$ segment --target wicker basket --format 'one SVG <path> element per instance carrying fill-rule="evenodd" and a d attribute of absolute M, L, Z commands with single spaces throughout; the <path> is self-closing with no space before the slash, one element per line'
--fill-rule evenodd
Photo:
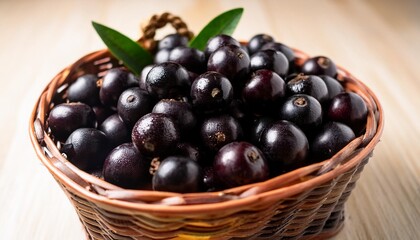
<path fill-rule="evenodd" d="M 383 113 L 382 108 L 375 95 L 366 86 L 347 71 L 340 67 L 338 78 L 346 89 L 357 93 L 365 100 L 369 111 L 367 125 L 365 134 L 355 139 L 330 159 L 298 169 L 263 182 L 215 192 L 183 194 L 142 190 L 128 190 L 117 187 L 78 169 L 62 156 L 56 142 L 53 141 L 45 127 L 48 114 L 54 105 L 63 102 L 66 87 L 79 76 L 90 72 L 102 77 L 108 69 L 120 65 L 106 49 L 88 54 L 56 75 L 41 94 L 31 115 L 30 124 L 30 136 L 38 157 L 47 168 L 62 188 L 74 206 L 83 225 L 88 239 L 319 239 L 333 236 L 342 228 L 344 220 L 344 206 L 375 146 L 378 142 L 383 129 Z M 179 18 L 166 14 L 155 18 L 144 30 L 147 41 L 141 39 L 142 44 L 153 47 L 154 30 L 170 22 L 180 33 L 191 34 Z M 297 64 L 301 64 L 310 56 L 296 49 Z"/>

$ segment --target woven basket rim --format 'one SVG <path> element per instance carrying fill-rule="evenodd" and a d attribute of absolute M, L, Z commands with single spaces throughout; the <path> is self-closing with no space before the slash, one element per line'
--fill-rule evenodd
<path fill-rule="evenodd" d="M 179 213 L 183 212 L 191 214 L 203 212 L 203 208 L 207 211 L 224 210 L 244 208 L 250 204 L 255 204 L 261 201 L 268 202 L 281 198 L 286 198 L 310 189 L 328 181 L 352 168 L 358 164 L 371 153 L 378 142 L 383 131 L 384 120 L 383 115 L 383 109 L 376 95 L 362 82 L 356 78 L 341 66 L 337 65 L 340 78 L 348 78 L 355 82 L 359 88 L 363 88 L 372 100 L 375 108 L 378 114 L 374 131 L 372 137 L 362 149 L 348 161 L 335 167 L 331 170 L 318 176 L 293 184 L 272 189 L 273 182 L 277 182 L 281 179 L 289 180 L 291 178 L 297 179 L 315 171 L 328 164 L 328 160 L 303 167 L 265 181 L 216 192 L 208 192 L 185 194 L 162 192 L 147 190 L 127 190 L 117 187 L 78 169 L 71 164 L 67 164 L 76 175 L 83 180 L 94 184 L 90 186 L 83 186 L 72 178 L 48 158 L 39 142 L 40 137 L 35 129 L 39 127 L 36 120 L 39 113 L 39 106 L 42 102 L 41 95 L 37 101 L 31 115 L 29 129 L 31 141 L 38 157 L 47 168 L 63 185 L 94 203 L 109 208 L 116 208 L 127 211 L 134 210 L 145 212 L 174 213 Z M 106 48 L 86 55 L 57 74 L 54 79 L 62 75 L 66 77 L 85 59 L 97 54 L 108 53 Z M 153 203 L 134 201 L 137 195 L 161 196 L 164 200 L 157 203 Z M 99 194 L 94 183 L 99 183 L 111 189 Z M 303 59 L 310 56 L 297 49 L 292 49 Z M 205 196 L 209 202 L 194 202 Z M 43 90 L 44 95 L 51 86 L 51 82 Z M 360 137 L 357 143 L 362 142 L 364 137 Z M 60 155 L 60 161 L 67 161 Z M 126 194 L 122 199 L 118 194 Z M 240 193 L 239 197 L 231 193 Z M 46 141 L 49 139 L 44 131 Z M 268 191 L 263 190 L 268 185 Z M 96 192 L 92 191 L 92 186 Z"/>

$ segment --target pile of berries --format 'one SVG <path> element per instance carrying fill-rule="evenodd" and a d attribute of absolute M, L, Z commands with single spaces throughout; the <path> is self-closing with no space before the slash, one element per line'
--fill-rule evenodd
<path fill-rule="evenodd" d="M 262 181 L 294 169 L 330 158 L 357 136 L 365 132 L 367 109 L 364 100 L 354 92 L 346 92 L 337 79 L 337 67 L 330 58 L 320 56 L 307 59 L 301 66 L 297 66 L 294 50 L 265 34 L 257 34 L 246 45 L 227 35 L 217 35 L 209 40 L 204 51 L 187 47 L 188 39 L 178 34 L 171 34 L 160 40 L 154 53 L 154 64 L 144 68 L 140 76 L 136 76 L 123 67 L 110 69 L 101 79 L 93 74 L 82 75 L 70 84 L 66 91 L 66 103 L 56 104 L 48 115 L 47 124 L 55 140 L 61 142 L 60 150 L 67 159 L 80 169 L 96 175 L 113 184 L 126 188 L 178 192 L 182 193 L 219 190 Z"/>

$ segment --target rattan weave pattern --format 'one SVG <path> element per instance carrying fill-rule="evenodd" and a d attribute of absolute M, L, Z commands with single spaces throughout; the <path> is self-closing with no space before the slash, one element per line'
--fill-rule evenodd
<path fill-rule="evenodd" d="M 340 228 L 344 220 L 344 205 L 361 173 L 364 166 L 368 161 L 367 157 L 358 166 L 322 185 L 287 199 L 281 199 L 271 204 L 266 204 L 251 210 L 245 210 L 217 219 L 217 215 L 207 219 L 198 218 L 178 217 L 173 219 L 165 217 L 160 222 L 141 212 L 133 212 L 129 215 L 119 213 L 106 210 L 68 190 L 64 185 L 59 184 L 67 194 L 76 209 L 80 219 L 89 235 L 89 239 L 172 239 L 177 236 L 190 234 L 195 237 L 197 233 L 203 234 L 200 225 L 212 225 L 212 229 L 207 229 L 206 234 L 216 239 L 227 239 L 231 236 L 234 239 L 294 239 L 311 238 L 321 233 Z M 226 234 L 227 226 L 231 227 L 233 232 Z M 218 232 L 222 236 L 217 237 Z M 142 229 L 147 229 L 147 232 Z"/>

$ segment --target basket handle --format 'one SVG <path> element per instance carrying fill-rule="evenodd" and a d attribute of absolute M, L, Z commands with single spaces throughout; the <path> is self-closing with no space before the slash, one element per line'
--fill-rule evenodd
<path fill-rule="evenodd" d="M 167 12 L 162 13 L 164 14 L 158 15 L 156 14 L 151 17 L 148 23 L 141 28 L 142 36 L 138 41 L 141 45 L 150 51 L 152 51 L 155 49 L 157 42 L 155 39 L 156 31 L 157 30 L 165 26 L 170 23 L 177 33 L 183 36 L 185 36 L 190 40 L 193 38 L 194 34 L 188 29 L 187 25 L 180 17 Z"/>

